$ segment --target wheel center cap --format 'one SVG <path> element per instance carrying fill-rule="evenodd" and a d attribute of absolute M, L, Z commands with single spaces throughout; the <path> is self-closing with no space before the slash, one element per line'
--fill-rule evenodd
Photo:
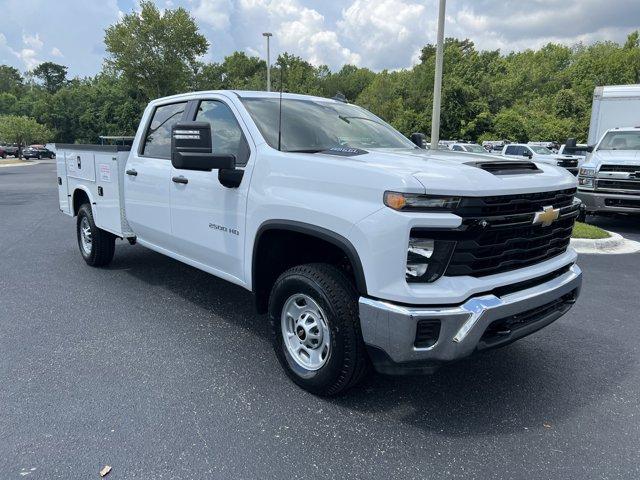
<path fill-rule="evenodd" d="M 306 337 L 306 333 L 303 327 L 302 326 L 298 326 L 296 329 L 296 333 L 298 337 L 300 340 L 304 340 Z"/>

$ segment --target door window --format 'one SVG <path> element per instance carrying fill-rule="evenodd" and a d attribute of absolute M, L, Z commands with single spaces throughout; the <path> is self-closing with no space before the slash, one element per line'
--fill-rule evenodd
<path fill-rule="evenodd" d="M 167 159 L 171 159 L 171 130 L 173 125 L 182 119 L 186 104 L 186 102 L 167 105 L 157 106 L 153 114 L 152 119 L 145 136 L 145 140 L 142 155 L 149 157 Z"/>
<path fill-rule="evenodd" d="M 505 152 L 506 155 L 517 155 L 519 154 L 518 150 L 520 149 L 516 146 L 508 146 Z"/>
<path fill-rule="evenodd" d="M 212 134 L 213 153 L 218 154 L 231 154 L 235 156 L 237 166 L 245 166 L 248 160 L 250 154 L 248 144 L 234 114 L 226 104 L 220 101 L 210 100 L 205 100 L 200 103 L 196 117 L 196 121 L 208 122 L 211 124 Z"/>

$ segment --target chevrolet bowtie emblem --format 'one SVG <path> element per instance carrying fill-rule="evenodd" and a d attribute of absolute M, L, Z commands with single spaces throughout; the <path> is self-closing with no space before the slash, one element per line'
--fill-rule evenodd
<path fill-rule="evenodd" d="M 541 225 L 544 227 L 550 226 L 553 222 L 559 218 L 560 211 L 559 209 L 555 209 L 551 206 L 545 206 L 541 212 L 536 212 L 533 221 L 533 225 Z"/>

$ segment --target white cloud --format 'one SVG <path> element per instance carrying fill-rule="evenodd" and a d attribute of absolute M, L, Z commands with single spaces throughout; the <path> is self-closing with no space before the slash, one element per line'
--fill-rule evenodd
<path fill-rule="evenodd" d="M 39 32 L 34 35 L 23 34 L 22 38 L 25 45 L 30 48 L 34 50 L 40 50 L 44 44 L 44 43 L 40 38 Z"/>
<path fill-rule="evenodd" d="M 31 70 L 38 66 L 42 61 L 38 58 L 38 54 L 35 50 L 28 48 L 24 48 L 17 52 L 13 52 L 23 63 L 27 70 Z"/>
<path fill-rule="evenodd" d="M 435 10 L 428 11 L 425 5 L 402 0 L 354 0 L 350 6 L 342 11 L 342 17 L 337 23 L 340 34 L 357 46 L 362 57 L 364 65 L 377 69 L 387 68 L 392 69 L 408 66 L 415 57 L 416 51 L 428 41 L 429 37 L 433 36 L 434 28 L 429 28 L 433 21 L 433 17 L 428 14 L 433 11 L 435 17 Z"/>
<path fill-rule="evenodd" d="M 341 43 L 337 33 L 333 30 L 324 17 L 319 11 L 303 6 L 298 0 L 239 0 L 240 15 L 247 19 L 247 24 L 256 26 L 248 31 L 259 32 L 266 30 L 272 31 L 280 52 L 285 51 L 298 55 L 315 65 L 328 64 L 332 66 L 341 65 L 345 63 L 357 63 L 361 60 L 359 55 Z"/>
<path fill-rule="evenodd" d="M 55 56 L 53 57 L 58 57 L 63 58 L 64 56 L 60 49 L 56 47 L 53 47 L 51 51 L 51 55 Z"/>
<path fill-rule="evenodd" d="M 231 0 L 199 0 L 199 4 L 191 11 L 196 19 L 217 29 L 227 29 L 230 25 L 230 17 L 233 6 Z"/>

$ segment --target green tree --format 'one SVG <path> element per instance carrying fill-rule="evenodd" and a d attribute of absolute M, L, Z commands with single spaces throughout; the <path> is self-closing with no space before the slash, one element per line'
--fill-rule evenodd
<path fill-rule="evenodd" d="M 45 143 L 52 138 L 52 132 L 45 126 L 37 122 L 35 119 L 24 116 L 13 116 L 9 115 L 0 117 L 0 139 L 5 142 L 12 143 L 17 143 L 20 147 L 36 142 Z"/>
<path fill-rule="evenodd" d="M 109 57 L 106 61 L 106 66 L 122 76 L 134 86 L 140 90 L 146 99 L 161 97 L 183 91 L 191 85 L 198 68 L 197 58 L 207 52 L 208 43 L 205 37 L 199 33 L 195 21 L 184 8 L 168 9 L 161 12 L 151 1 L 145 0 L 140 3 L 141 11 L 127 14 L 117 23 L 107 28 L 105 35 L 105 44 Z"/>
<path fill-rule="evenodd" d="M 6 65 L 0 65 L 0 93 L 10 93 L 15 94 L 19 92 L 23 85 L 23 79 L 20 73 L 16 68 Z"/>
<path fill-rule="evenodd" d="M 45 62 L 40 64 L 34 69 L 31 72 L 32 76 L 39 79 L 45 88 L 50 93 L 54 93 L 64 86 L 67 81 L 67 73 L 68 67 L 51 62 Z"/>

